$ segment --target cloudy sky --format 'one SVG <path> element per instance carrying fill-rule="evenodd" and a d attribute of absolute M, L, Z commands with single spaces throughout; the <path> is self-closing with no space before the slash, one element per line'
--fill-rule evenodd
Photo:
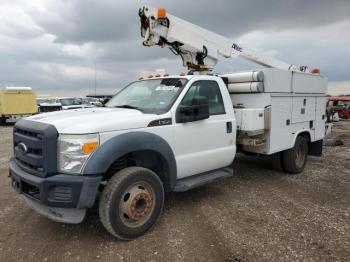
<path fill-rule="evenodd" d="M 157 7 L 165 7 L 172 14 L 230 38 L 244 47 L 268 54 L 290 63 L 320 68 L 322 73 L 328 75 L 330 93 L 350 93 L 350 0 L 344 0 L 232 0 L 201 0 L 193 1 L 185 0 L 163 1 L 102 0 L 0 0 L 0 86 L 32 86 L 41 94 L 64 95 L 93 93 L 94 87 L 95 65 L 97 74 L 97 92 L 112 92 L 139 77 L 140 73 L 157 69 L 165 69 L 172 73 L 186 72 L 181 65 L 181 59 L 173 55 L 169 50 L 156 47 L 149 48 L 143 47 L 139 32 L 138 8 L 145 4 Z M 216 67 L 217 72 L 256 68 L 254 64 L 237 59 L 222 60 Z"/>

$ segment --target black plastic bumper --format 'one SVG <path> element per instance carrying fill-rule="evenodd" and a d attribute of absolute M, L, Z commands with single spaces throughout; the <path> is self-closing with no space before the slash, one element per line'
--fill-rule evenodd
<path fill-rule="evenodd" d="M 10 170 L 11 184 L 16 191 L 46 206 L 54 207 L 75 208 L 83 209 L 92 207 L 94 204 L 98 190 L 99 185 L 102 179 L 102 176 L 89 176 L 73 175 L 59 174 L 44 178 L 29 174 L 21 169 L 17 164 L 14 158 L 11 158 L 9 164 Z"/>

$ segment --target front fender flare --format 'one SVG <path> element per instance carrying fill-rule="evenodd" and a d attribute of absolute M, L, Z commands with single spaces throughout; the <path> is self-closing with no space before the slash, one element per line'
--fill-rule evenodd
<path fill-rule="evenodd" d="M 177 169 L 175 157 L 173 151 L 168 143 L 161 137 L 155 134 L 141 131 L 137 132 L 130 132 L 115 136 L 102 144 L 93 154 L 89 159 L 82 172 L 85 175 L 103 174 L 107 172 L 108 168 L 112 165 L 114 161 L 126 154 L 142 150 L 151 150 L 156 152 L 162 156 L 166 163 L 166 168 L 165 181 L 166 186 L 172 190 L 175 184 L 177 177 Z"/>

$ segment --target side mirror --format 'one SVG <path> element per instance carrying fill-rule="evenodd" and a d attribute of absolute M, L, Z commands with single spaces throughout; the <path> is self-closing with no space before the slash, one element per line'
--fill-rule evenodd
<path fill-rule="evenodd" d="M 191 106 L 186 106 L 180 105 L 177 110 L 176 115 L 176 122 L 179 123 L 183 123 L 196 121 L 205 119 L 209 118 L 209 107 L 208 100 L 206 97 L 202 96 L 197 96 L 193 98 Z"/>

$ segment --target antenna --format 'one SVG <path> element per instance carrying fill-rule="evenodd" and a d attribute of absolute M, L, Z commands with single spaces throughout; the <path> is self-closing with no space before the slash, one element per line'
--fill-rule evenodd
<path fill-rule="evenodd" d="M 96 97 L 97 82 L 97 66 L 95 61 L 94 64 L 94 91 Z"/>

